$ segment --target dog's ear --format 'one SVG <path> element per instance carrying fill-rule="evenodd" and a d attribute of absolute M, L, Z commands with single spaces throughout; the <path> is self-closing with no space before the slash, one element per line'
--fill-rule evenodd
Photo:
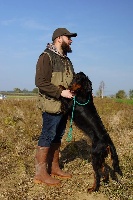
<path fill-rule="evenodd" d="M 92 92 L 92 83 L 88 78 L 87 85 L 87 90 L 88 92 Z"/>

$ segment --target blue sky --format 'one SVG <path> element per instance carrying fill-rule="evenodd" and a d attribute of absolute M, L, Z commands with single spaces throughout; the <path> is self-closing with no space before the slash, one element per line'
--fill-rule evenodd
<path fill-rule="evenodd" d="M 78 36 L 73 39 L 72 47 L 73 53 L 68 55 L 73 63 L 76 72 L 83 71 L 91 80 L 93 84 L 94 94 L 98 89 L 101 81 L 104 81 L 105 85 L 104 95 L 109 95 L 114 94 L 120 90 L 124 90 L 127 94 L 133 87 L 133 0 L 66 0 L 51 0 L 47 1 L 41 0 L 0 0 L 0 91 L 5 90 L 12 90 L 16 88 L 32 90 L 35 86 L 34 81 L 36 64 L 38 57 L 43 51 L 45 48 L 47 43 L 51 41 L 52 34 L 55 29 L 59 27 L 65 27 L 72 32 L 77 32 Z"/>

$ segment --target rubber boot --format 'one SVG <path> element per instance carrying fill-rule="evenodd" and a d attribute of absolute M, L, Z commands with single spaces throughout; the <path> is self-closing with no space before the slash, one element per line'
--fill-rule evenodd
<path fill-rule="evenodd" d="M 59 164 L 59 153 L 60 145 L 62 144 L 58 143 L 53 143 L 53 145 L 52 143 L 49 151 L 48 164 L 48 171 L 51 175 L 52 176 L 57 176 L 64 179 L 68 179 L 72 177 L 72 175 L 60 169 Z"/>
<path fill-rule="evenodd" d="M 34 179 L 34 183 L 43 183 L 50 186 L 56 186 L 60 184 L 60 181 L 53 178 L 48 174 L 47 169 L 47 158 L 49 150 L 49 147 L 39 147 L 38 145 L 36 154 L 35 163 L 36 171 Z"/>

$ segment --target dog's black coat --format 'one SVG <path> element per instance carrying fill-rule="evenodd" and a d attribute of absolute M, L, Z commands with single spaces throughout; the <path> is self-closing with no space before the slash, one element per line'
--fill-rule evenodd
<path fill-rule="evenodd" d="M 108 156 L 109 150 L 111 154 L 112 164 L 114 171 L 122 175 L 122 172 L 119 166 L 119 162 L 118 157 L 115 146 L 114 145 L 110 137 L 105 128 L 93 102 L 92 89 L 92 84 L 88 77 L 82 72 L 76 73 L 71 84 L 68 88 L 75 93 L 76 97 L 76 101 L 77 101 L 81 104 L 82 104 L 86 103 L 89 98 L 89 102 L 85 105 L 80 105 L 76 104 L 74 111 L 74 116 L 73 120 L 78 128 L 80 128 L 85 134 L 91 138 L 92 144 L 92 164 L 94 171 L 94 179 L 95 179 L 93 187 L 90 189 L 88 189 L 89 192 L 94 191 L 98 191 L 100 186 L 101 172 L 101 170 L 105 172 L 104 163 L 105 165 L 105 158 Z M 64 112 L 68 112 L 71 117 L 73 101 L 72 99 L 63 98 L 61 99 L 62 103 L 62 109 Z M 108 175 L 106 176 L 105 174 L 105 181 L 108 181 Z"/>

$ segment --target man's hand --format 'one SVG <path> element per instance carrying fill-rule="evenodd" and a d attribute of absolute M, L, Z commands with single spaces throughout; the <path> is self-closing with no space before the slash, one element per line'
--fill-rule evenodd
<path fill-rule="evenodd" d="M 70 98 L 70 99 L 74 97 L 73 93 L 71 92 L 69 91 L 71 90 L 64 90 L 61 92 L 61 96 L 66 98 Z"/>

